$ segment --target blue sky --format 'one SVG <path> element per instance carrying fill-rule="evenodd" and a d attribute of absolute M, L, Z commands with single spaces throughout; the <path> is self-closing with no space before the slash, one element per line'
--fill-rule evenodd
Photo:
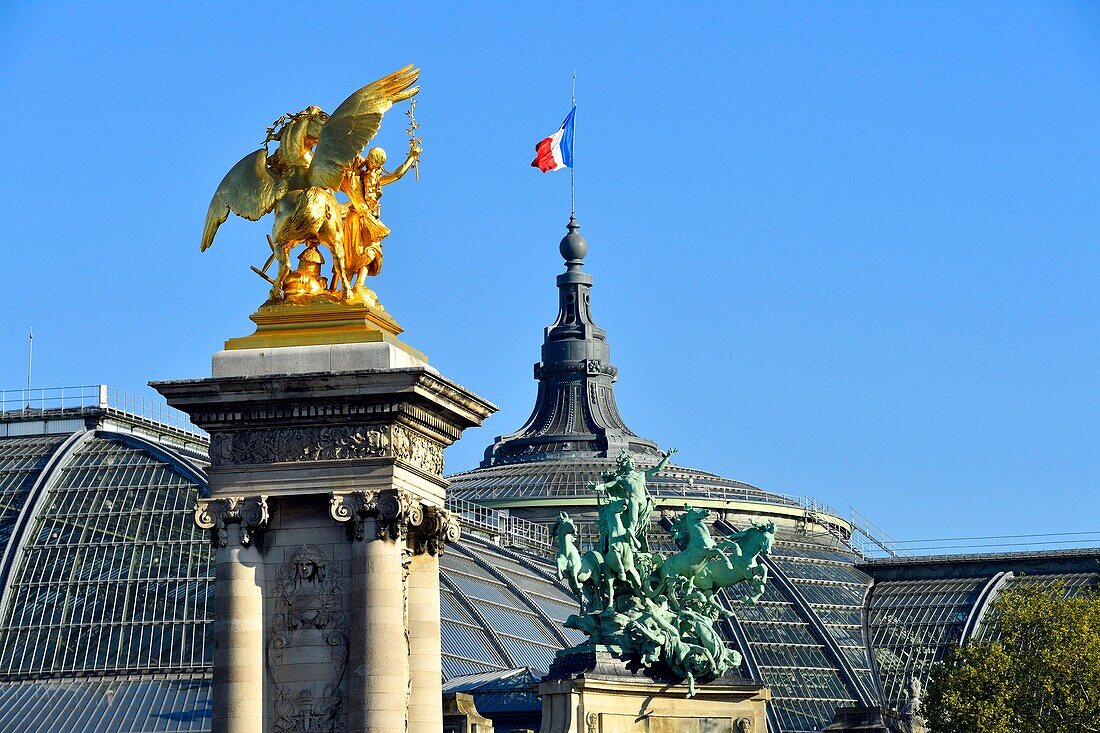
<path fill-rule="evenodd" d="M 558 245 L 568 214 L 568 175 L 528 168 L 534 143 L 557 128 L 569 105 L 570 73 L 577 68 L 577 209 L 591 248 L 594 314 L 610 334 L 623 414 L 634 430 L 680 450 L 679 461 L 786 493 L 810 495 L 844 510 L 852 504 L 896 536 L 907 538 L 1100 529 L 1100 302 L 1100 147 L 1100 5 L 1063 3 L 473 4 L 265 4 L 10 4 L 0 10 L 0 94 L 7 169 L 0 186 L 8 217 L 0 385 L 24 385 L 26 329 L 35 327 L 35 385 L 106 383 L 142 392 L 148 380 L 205 376 L 223 339 L 251 332 L 247 316 L 264 298 L 264 283 L 247 269 L 265 260 L 268 223 L 227 222 L 210 252 L 197 251 L 202 219 L 217 182 L 280 114 L 316 103 L 330 111 L 354 89 L 411 61 L 424 69 L 417 112 L 425 145 L 421 181 L 405 180 L 387 189 L 383 217 L 393 231 L 376 291 L 407 334 L 443 373 L 499 404 L 502 412 L 447 452 L 448 471 L 473 467 L 492 436 L 518 428 L 531 407 L 541 330 L 555 316 Z M 396 156 L 405 145 L 402 116 L 392 115 L 378 138 Z"/>

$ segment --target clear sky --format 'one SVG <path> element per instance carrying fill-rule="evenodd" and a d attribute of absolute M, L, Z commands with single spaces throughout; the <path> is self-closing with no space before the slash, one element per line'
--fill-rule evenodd
<path fill-rule="evenodd" d="M 26 381 L 26 329 L 35 328 L 35 385 L 106 383 L 142 392 L 148 380 L 205 376 L 224 339 L 252 332 L 247 317 L 265 298 L 265 284 L 247 268 L 264 262 L 269 224 L 230 219 L 210 251 L 199 255 L 199 234 L 210 196 L 228 167 L 259 144 L 277 116 L 315 103 L 330 111 L 356 88 L 411 61 L 423 68 L 418 108 L 425 148 L 420 183 L 407 179 L 387 188 L 382 217 L 393 230 L 375 289 L 413 343 L 445 374 L 497 403 L 502 411 L 447 452 L 448 471 L 473 467 L 493 436 L 519 427 L 534 401 L 531 365 L 556 308 L 557 245 L 568 215 L 568 174 L 539 174 L 529 166 L 535 142 L 555 130 L 568 110 L 570 73 L 577 68 L 577 209 L 591 248 L 594 313 L 611 338 L 623 416 L 635 431 L 681 450 L 678 461 L 785 493 L 813 496 L 845 511 L 852 504 L 900 538 L 1100 529 L 1100 205 L 1100 5 L 1053 3 L 476 4 L 472 3 L 98 3 L 9 3 L 0 10 L 0 93 L 6 172 L 0 183 L 6 216 L 0 385 L 17 389 Z M 378 139 L 397 157 L 405 145 L 402 115 L 390 114 Z"/>

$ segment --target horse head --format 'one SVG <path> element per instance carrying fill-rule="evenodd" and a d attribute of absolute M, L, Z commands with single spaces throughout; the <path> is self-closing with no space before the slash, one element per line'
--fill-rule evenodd
<path fill-rule="evenodd" d="M 566 511 L 559 511 L 558 518 L 553 527 L 553 532 L 559 536 L 571 535 L 576 535 L 576 528 L 575 524 Z"/>
<path fill-rule="evenodd" d="M 707 509 L 701 509 L 693 507 L 689 504 L 684 504 L 684 512 L 676 519 L 685 529 L 700 526 L 711 516 L 711 512 Z"/>
<path fill-rule="evenodd" d="M 672 522 L 672 537 L 674 541 L 681 550 L 686 549 L 693 537 L 700 539 L 705 535 L 709 536 L 709 532 L 706 527 L 705 521 L 711 514 L 709 510 L 695 508 L 688 504 L 684 504 L 684 512 L 675 517 Z"/>
<path fill-rule="evenodd" d="M 774 540 L 776 529 L 775 521 L 769 521 L 765 523 L 758 523 L 754 520 L 750 520 L 751 526 L 760 533 L 761 539 L 760 554 L 765 555 L 770 553 Z"/>
<path fill-rule="evenodd" d="M 269 133 L 269 140 L 279 140 L 279 149 L 276 154 L 285 166 L 297 166 L 308 165 L 312 149 L 319 139 L 322 127 L 329 117 L 320 107 L 311 106 L 292 116 Z"/>

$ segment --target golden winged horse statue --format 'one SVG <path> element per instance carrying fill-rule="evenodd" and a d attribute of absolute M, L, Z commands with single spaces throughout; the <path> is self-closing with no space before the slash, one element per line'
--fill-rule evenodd
<path fill-rule="evenodd" d="M 278 119 L 270 129 L 262 147 L 241 159 L 225 176 L 214 194 L 206 216 L 201 243 L 202 252 L 211 246 L 219 226 L 226 221 L 230 212 L 254 222 L 274 210 L 274 222 L 269 242 L 279 267 L 271 291 L 271 301 L 285 301 L 284 285 L 291 271 L 289 261 L 291 248 L 303 243 L 312 248 L 322 243 L 330 250 L 333 260 L 333 290 L 338 282 L 345 300 L 351 300 L 355 291 L 349 284 L 349 253 L 344 228 L 347 207 L 335 198 L 337 190 L 349 191 L 345 182 L 365 161 L 359 156 L 379 130 L 384 113 L 396 103 L 416 96 L 419 70 L 410 65 L 357 90 L 329 115 L 316 105 Z M 420 152 L 411 142 L 409 155 L 400 172 L 415 164 Z M 268 146 L 277 140 L 278 148 L 271 154 Z M 354 199 L 348 206 L 358 206 Z"/>

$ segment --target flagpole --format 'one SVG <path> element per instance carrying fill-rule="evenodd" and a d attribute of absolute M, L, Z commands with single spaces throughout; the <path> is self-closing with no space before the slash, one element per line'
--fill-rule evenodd
<path fill-rule="evenodd" d="M 571 220 L 575 215 L 575 177 L 574 173 L 575 169 L 575 118 L 574 116 L 573 159 L 573 165 L 570 166 L 570 190 Z M 576 108 L 576 72 L 574 68 L 572 78 L 572 93 L 571 97 L 572 107 Z"/>

